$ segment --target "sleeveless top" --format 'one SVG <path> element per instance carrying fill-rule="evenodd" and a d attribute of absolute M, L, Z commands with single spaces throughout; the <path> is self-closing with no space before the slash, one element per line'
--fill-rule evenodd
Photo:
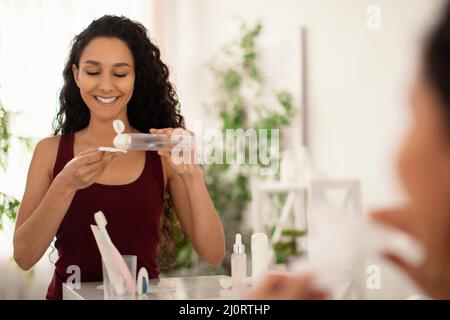
<path fill-rule="evenodd" d="M 160 219 L 163 211 L 164 183 L 161 159 L 155 151 L 146 151 L 145 166 L 140 176 L 133 182 L 122 185 L 107 185 L 95 183 L 89 187 L 77 191 L 57 231 L 55 246 L 58 252 L 58 259 L 55 265 L 54 274 L 46 295 L 46 299 L 62 299 L 62 285 L 69 277 L 74 275 L 75 266 L 79 266 L 81 282 L 102 281 L 102 263 L 101 256 L 90 226 L 95 224 L 94 215 L 97 211 L 102 211 L 107 219 L 107 230 L 113 243 L 122 255 L 137 255 L 137 270 L 144 266 L 147 270 L 150 278 L 157 278 L 160 274 L 156 263 L 159 238 Z M 54 178 L 74 156 L 74 134 L 61 135 L 57 156 L 53 170 Z"/>

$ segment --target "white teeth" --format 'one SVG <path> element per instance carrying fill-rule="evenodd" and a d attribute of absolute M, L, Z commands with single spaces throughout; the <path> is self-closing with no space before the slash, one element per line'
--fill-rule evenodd
<path fill-rule="evenodd" d="M 111 103 L 118 99 L 118 97 L 108 98 L 104 98 L 97 96 L 94 97 L 99 101 L 103 103 Z"/>

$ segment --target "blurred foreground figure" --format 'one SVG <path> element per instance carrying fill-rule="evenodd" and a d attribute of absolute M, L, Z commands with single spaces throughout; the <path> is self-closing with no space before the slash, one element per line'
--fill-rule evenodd
<path fill-rule="evenodd" d="M 411 91 L 410 100 L 412 123 L 409 133 L 398 155 L 398 174 L 409 199 L 408 203 L 402 207 L 374 212 L 371 216 L 375 221 L 404 231 L 419 241 L 426 251 L 424 262 L 418 266 L 412 266 L 397 256 L 386 253 L 385 257 L 399 267 L 430 297 L 436 299 L 450 299 L 450 96 L 450 3 L 447 3 L 437 24 L 426 40 L 415 81 Z M 326 294 L 315 290 L 312 285 L 311 277 L 304 276 L 272 275 L 254 289 L 248 297 L 252 299 L 310 299 L 325 298 Z"/>

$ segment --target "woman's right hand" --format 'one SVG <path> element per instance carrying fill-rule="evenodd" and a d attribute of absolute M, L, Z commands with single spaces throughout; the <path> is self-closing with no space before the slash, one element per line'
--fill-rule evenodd
<path fill-rule="evenodd" d="M 90 148 L 83 151 L 69 161 L 55 179 L 57 179 L 70 189 L 74 191 L 86 188 L 90 186 L 99 178 L 106 168 L 117 155 L 117 153 L 111 153 L 97 150 L 99 148 Z"/>

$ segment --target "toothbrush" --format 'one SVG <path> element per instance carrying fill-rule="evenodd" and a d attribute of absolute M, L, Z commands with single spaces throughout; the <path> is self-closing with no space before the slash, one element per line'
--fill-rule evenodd
<path fill-rule="evenodd" d="M 114 263 L 112 256 L 108 247 L 108 243 L 103 233 L 97 225 L 91 225 L 91 229 L 92 231 L 101 255 L 102 260 L 105 266 L 105 270 L 110 280 L 111 286 L 113 286 L 115 290 L 118 294 L 123 294 L 125 290 L 123 283 L 123 279 L 120 278 L 120 272 L 117 267 Z"/>
<path fill-rule="evenodd" d="M 120 276 L 125 280 L 127 289 L 128 289 L 130 293 L 135 291 L 135 285 L 127 266 L 121 255 L 117 249 L 112 242 L 110 237 L 106 229 L 107 221 L 102 211 L 100 211 L 94 214 L 94 218 L 96 222 L 106 241 L 108 247 L 106 251 L 101 255 L 105 257 L 104 258 L 105 265 L 110 267 L 107 271 L 111 277 L 115 287 L 119 294 L 124 294 L 126 290 L 123 286 L 121 280 Z"/>

